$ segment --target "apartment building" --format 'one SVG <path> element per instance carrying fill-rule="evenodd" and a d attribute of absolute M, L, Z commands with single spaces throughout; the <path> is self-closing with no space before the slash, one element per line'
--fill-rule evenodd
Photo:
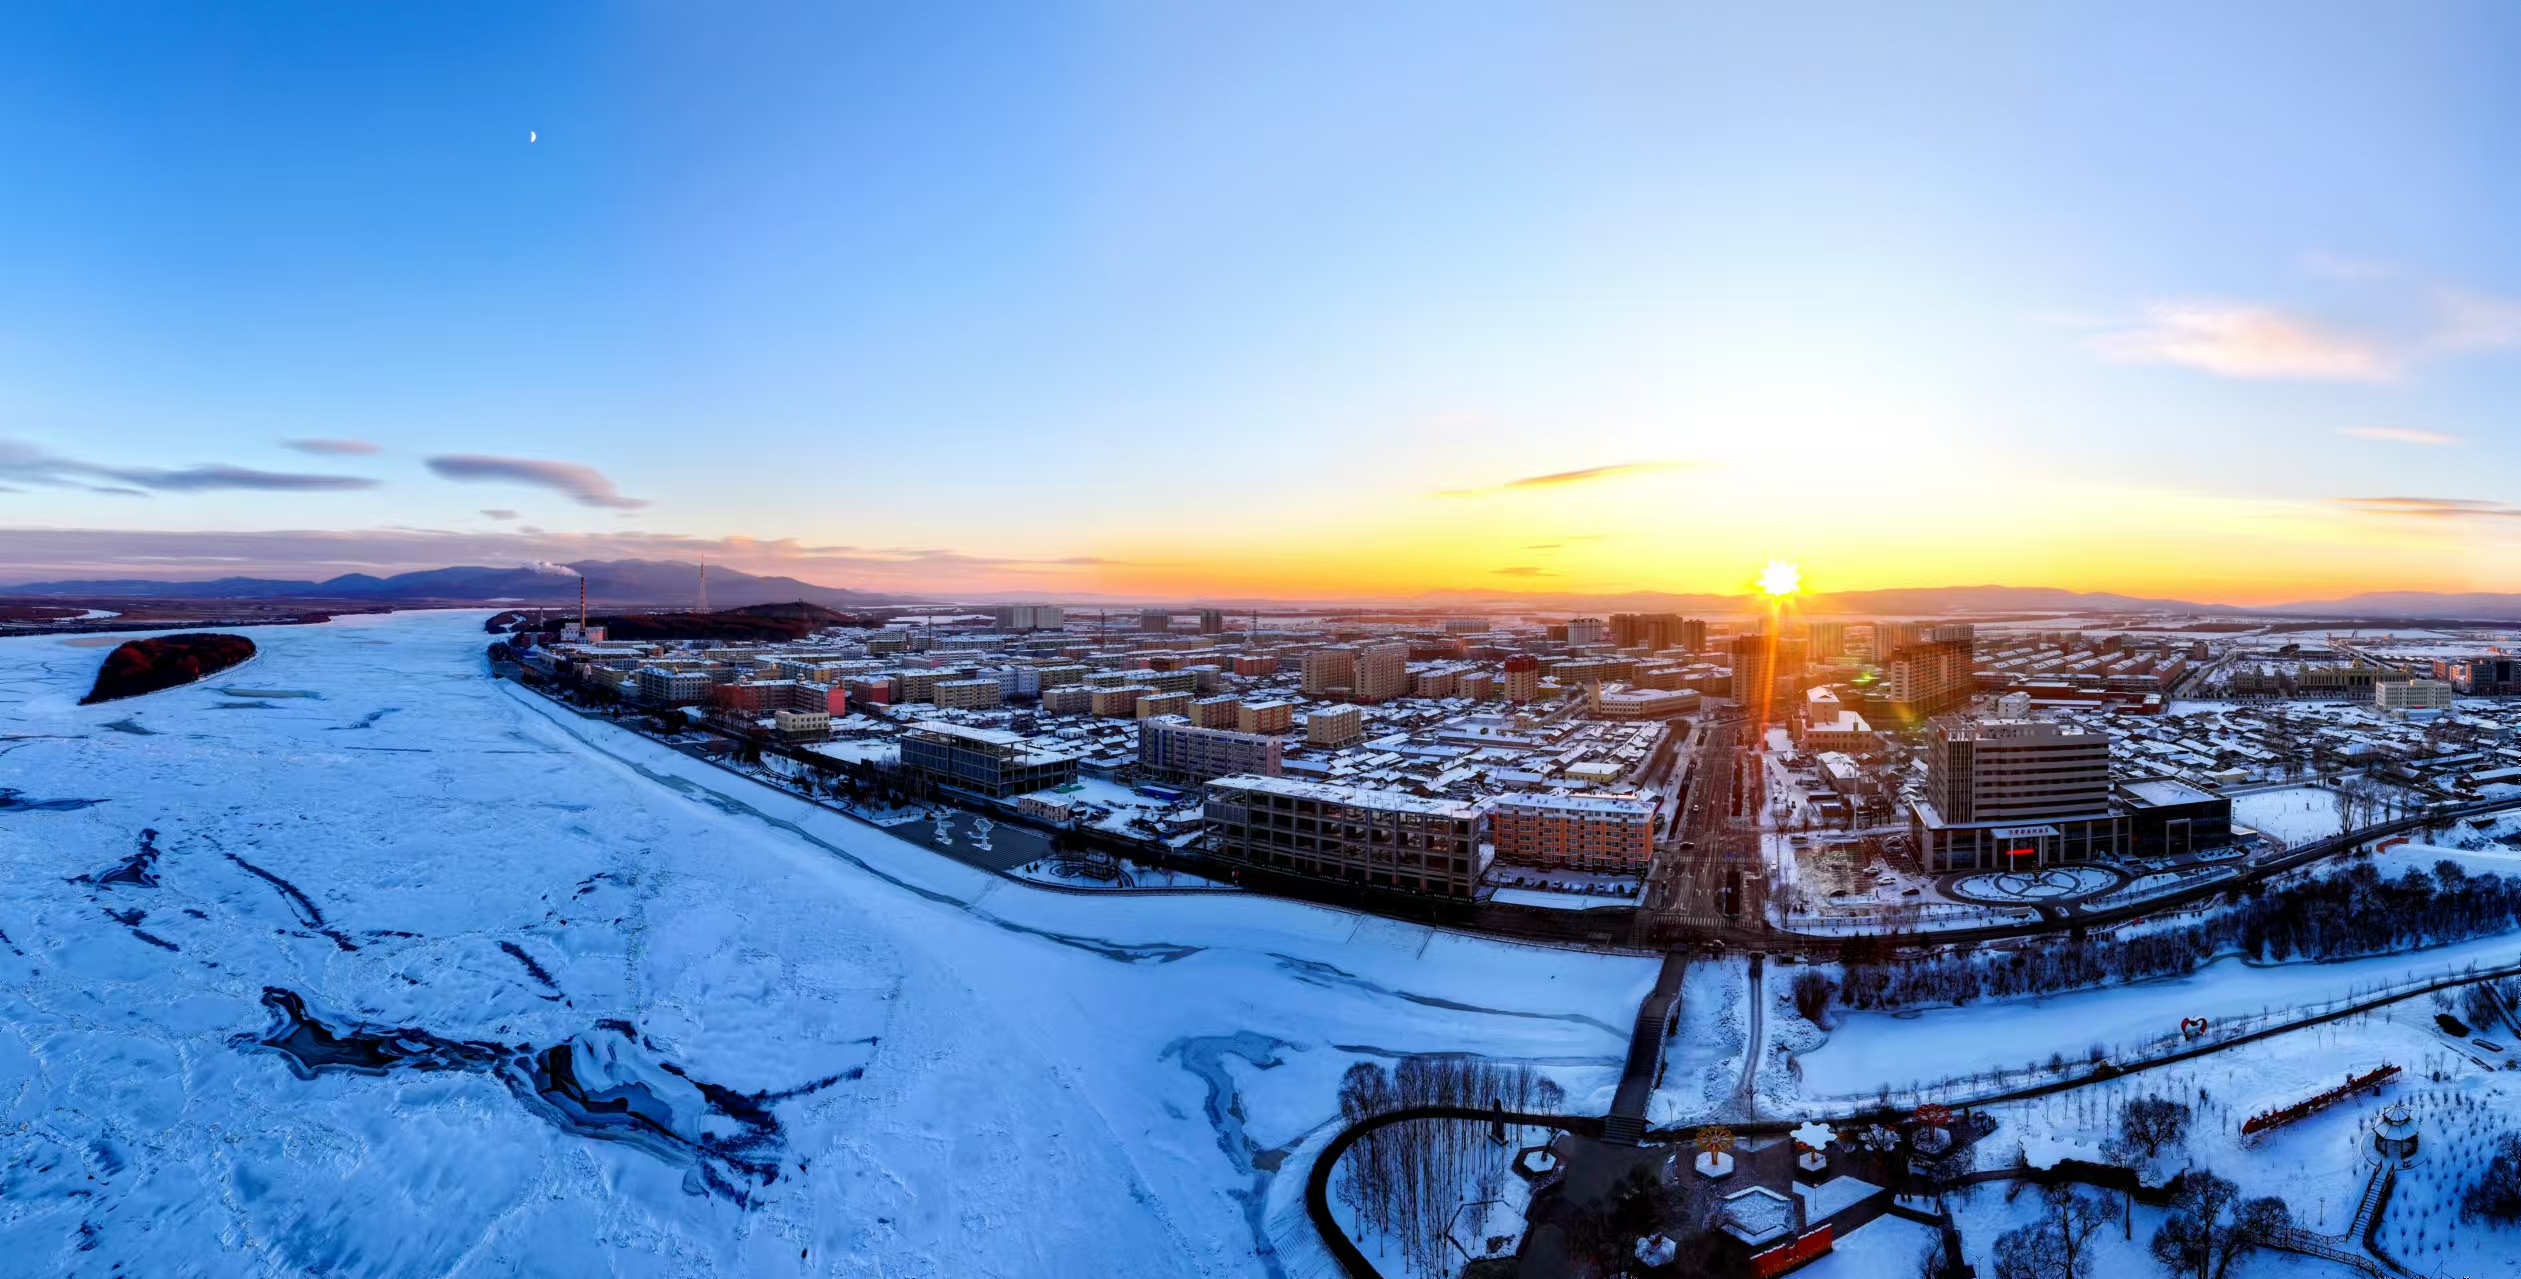
<path fill-rule="evenodd" d="M 1292 731 L 1295 703 L 1283 701 L 1242 702 L 1238 708 L 1234 728 L 1245 733 L 1268 734 L 1284 734 Z"/>
<path fill-rule="evenodd" d="M 1042 713 L 1054 715 L 1077 715 L 1093 713 L 1094 701 L 1098 691 L 1079 684 L 1044 688 L 1040 695 L 1039 707 Z"/>
<path fill-rule="evenodd" d="M 698 705 L 705 701 L 715 681 L 707 670 L 670 668 L 652 665 L 639 668 L 634 675 L 638 698 L 643 704 L 659 707 L 673 707 Z"/>
<path fill-rule="evenodd" d="M 1889 699 L 1896 712 L 1913 720 L 1935 716 L 1967 703 L 1975 690 L 1973 642 L 1958 638 L 1921 642 L 1893 651 L 1885 663 Z"/>
<path fill-rule="evenodd" d="M 1475 805 L 1394 792 L 1238 773 L 1208 783 L 1204 815 L 1209 852 L 1222 859 L 1285 872 L 1335 879 L 1355 884 L 1470 899 L 1486 865 L 1480 838 L 1482 814 Z"/>
<path fill-rule="evenodd" d="M 1154 695 L 1155 690 L 1141 686 L 1109 686 L 1092 688 L 1090 706 L 1092 715 L 1110 718 L 1130 718 L 1136 716 L 1138 704 L 1145 698 Z"/>
<path fill-rule="evenodd" d="M 940 708 L 976 710 L 996 708 L 1003 704 L 1005 690 L 1000 678 L 981 678 L 937 680 L 932 689 L 932 699 Z"/>
<path fill-rule="evenodd" d="M 1536 700 L 1539 694 L 1540 666 L 1537 658 L 1529 654 L 1515 654 L 1506 658 L 1502 665 L 1504 694 L 1508 700 L 1517 704 L 1526 704 Z"/>
<path fill-rule="evenodd" d="M 993 609 L 993 623 L 1000 631 L 1060 630 L 1064 627 L 1064 611 L 1061 606 L 1046 604 L 999 605 Z"/>
<path fill-rule="evenodd" d="M 1846 623 L 1834 621 L 1815 621 L 1809 624 L 1808 635 L 1811 659 L 1818 661 L 1833 661 L 1847 654 Z"/>
<path fill-rule="evenodd" d="M 1280 667 L 1280 659 L 1274 654 L 1237 654 L 1232 659 L 1232 672 L 1240 676 L 1267 676 L 1276 674 Z"/>
<path fill-rule="evenodd" d="M 1190 721 L 1195 727 L 1231 730 L 1237 728 L 1241 703 L 1238 697 L 1227 695 L 1195 699 L 1191 703 L 1188 713 Z"/>
<path fill-rule="evenodd" d="M 1142 768 L 1171 777 L 1205 780 L 1233 774 L 1280 775 L 1283 744 L 1281 738 L 1198 727 L 1174 715 L 1144 719 L 1139 724 L 1138 759 Z"/>
<path fill-rule="evenodd" d="M 1336 748 L 1353 744 L 1363 738 L 1363 712 L 1355 705 L 1319 708 L 1307 714 L 1306 737 L 1308 744 Z"/>
<path fill-rule="evenodd" d="M 1160 716 L 1172 716 L 1187 717 L 1190 706 L 1194 699 L 1192 694 L 1187 692 L 1155 692 L 1142 697 L 1134 708 L 1132 714 L 1141 719 Z"/>
<path fill-rule="evenodd" d="M 1572 646 L 1593 645 L 1603 643 L 1608 631 L 1603 619 L 1594 617 L 1576 617 L 1567 622 L 1567 642 Z"/>
<path fill-rule="evenodd" d="M 1302 656 L 1300 670 L 1301 690 L 1307 697 L 1345 697 L 1353 694 L 1357 678 L 1358 650 L 1348 646 L 1333 646 L 1309 651 Z"/>
<path fill-rule="evenodd" d="M 1367 646 L 1359 651 L 1355 661 L 1353 695 L 1361 702 L 1378 703 L 1402 696 L 1408 692 L 1410 679 L 1407 669 L 1410 647 L 1406 642 L 1385 642 Z"/>
<path fill-rule="evenodd" d="M 1654 857 L 1655 806 L 1651 800 L 1626 796 L 1512 795 L 1493 800 L 1488 809 L 1490 837 L 1498 861 L 1516 865 L 1634 874 L 1643 873 Z"/>

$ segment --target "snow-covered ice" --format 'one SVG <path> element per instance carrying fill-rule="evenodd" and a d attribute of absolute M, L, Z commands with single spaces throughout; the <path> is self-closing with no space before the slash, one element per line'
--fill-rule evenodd
<path fill-rule="evenodd" d="M 201 684 L 97 707 L 76 706 L 102 653 L 46 636 L 0 641 L 0 819 L 0 1245 L 22 1274 L 1141 1275 L 1322 1273 L 1328 1268 L 1300 1211 L 1301 1174 L 1336 1118 L 1335 1080 L 1351 1061 L 1462 1050 L 1545 1063 L 1581 1110 L 1605 1104 L 1653 962 L 1498 943 L 1248 894 L 1078 895 L 1016 884 L 485 677 L 479 612 L 347 617 L 322 626 L 258 628 L 252 699 Z M 311 1069 L 256 1042 L 285 1032 L 265 990 L 298 996 L 351 1064 L 373 1042 L 370 1069 Z M 630 1141 L 535 1091 L 555 1071 L 586 1090 L 572 1105 L 654 1118 Z M 730 1155 L 758 1166 L 753 1176 L 703 1170 Z"/>

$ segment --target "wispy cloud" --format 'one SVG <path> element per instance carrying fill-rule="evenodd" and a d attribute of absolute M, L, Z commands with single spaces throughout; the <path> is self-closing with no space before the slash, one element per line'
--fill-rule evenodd
<path fill-rule="evenodd" d="M 2333 504 L 2358 513 L 2433 519 L 2486 518 L 2494 519 L 2521 518 L 2521 507 L 2501 502 L 2473 499 L 2401 496 L 2343 497 L 2332 499 Z"/>
<path fill-rule="evenodd" d="M 2356 320 L 2348 323 L 2265 302 L 2209 299 L 2161 301 L 2146 307 L 2132 320 L 2060 319 L 2056 322 L 2091 331 L 2086 346 L 2101 357 L 2122 362 L 2175 365 L 2236 379 L 2330 381 L 2379 383 L 2397 380 L 2421 363 L 2480 352 L 2521 349 L 2521 303 L 2467 289 L 2414 280 L 2386 265 L 2315 253 L 2302 261 L 2306 272 L 2327 282 L 2327 293 L 2342 293 Z"/>
<path fill-rule="evenodd" d="M 2359 439 L 2430 446 L 2448 446 L 2461 444 L 2461 436 L 2421 429 L 2386 426 L 2352 426 L 2338 428 L 2338 434 Z"/>
<path fill-rule="evenodd" d="M 565 494 L 581 505 L 634 510 L 649 505 L 647 500 L 623 496 L 611 480 L 590 466 L 560 461 L 481 455 L 447 455 L 428 458 L 425 464 L 440 477 L 467 482 L 513 482 L 543 487 Z"/>
<path fill-rule="evenodd" d="M 378 482 L 367 477 L 270 471 L 219 464 L 208 464 L 177 468 L 111 466 L 66 457 L 19 442 L 0 440 L 0 477 L 40 486 L 81 488 L 95 493 L 146 496 L 144 491 L 195 492 L 216 490 L 295 491 L 335 491 L 375 488 Z"/>
<path fill-rule="evenodd" d="M 1102 567 L 1126 565 L 1126 561 L 1091 555 L 1032 557 L 993 555 L 939 547 L 869 547 L 807 543 L 794 539 L 715 537 L 627 530 L 565 534 L 523 526 L 493 530 L 401 528 L 358 530 L 179 531 L 0 527 L 0 582 L 95 576 L 202 577 L 232 574 L 320 578 L 353 571 L 380 574 L 461 565 L 561 564 L 591 560 L 658 559 L 705 562 L 765 575 L 789 575 L 825 584 L 876 586 L 913 593 L 982 589 L 1060 588 Z"/>
<path fill-rule="evenodd" d="M 2398 377 L 2404 361 L 2379 340 L 2266 306 L 2228 302 L 2200 301 L 2160 304 L 2146 309 L 2143 321 L 2089 338 L 2089 348 L 2104 358 L 2122 362 L 2178 365 L 2233 378 L 2385 382 Z"/>
<path fill-rule="evenodd" d="M 499 508 L 483 508 L 479 513 L 493 520 L 506 521 L 517 519 L 519 514 L 516 510 Z"/>
<path fill-rule="evenodd" d="M 1490 570 L 1495 575 L 1518 577 L 1541 577 L 1558 575 L 1554 571 L 1532 565 L 1517 565 Z"/>
<path fill-rule="evenodd" d="M 312 455 L 323 456 L 368 456 L 382 451 L 380 446 L 367 441 L 345 438 L 302 438 L 283 441 L 284 447 Z"/>
<path fill-rule="evenodd" d="M 1435 496 L 1449 498 L 1476 497 L 1539 489 L 1548 489 L 1615 479 L 1636 475 L 1691 469 L 1698 464 L 1680 460 L 1664 459 L 1621 463 L 1521 477 L 1484 487 L 1438 491 Z"/>

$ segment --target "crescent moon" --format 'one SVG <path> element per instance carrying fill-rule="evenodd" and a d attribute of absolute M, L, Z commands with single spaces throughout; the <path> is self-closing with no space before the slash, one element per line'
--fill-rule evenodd
<path fill-rule="evenodd" d="M 536 131 L 529 130 L 529 143 L 532 143 L 538 140 L 538 135 Z"/>

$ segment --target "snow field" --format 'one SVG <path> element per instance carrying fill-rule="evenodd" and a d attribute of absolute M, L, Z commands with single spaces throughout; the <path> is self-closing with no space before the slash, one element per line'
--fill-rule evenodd
<path fill-rule="evenodd" d="M 0 1127 L 14 1142 L 0 1159 L 0 1247 L 39 1273 L 610 1274 L 1160 1275 L 1301 1273 L 1324 1262 L 1293 1204 L 1348 1062 L 1398 1052 L 1465 1051 L 1544 1062 L 1582 1109 L 1606 1102 L 1652 962 L 1482 941 L 1249 895 L 1120 898 L 1030 890 L 483 676 L 479 613 L 407 613 L 256 630 L 255 687 L 315 694 L 247 703 L 199 685 L 99 707 L 75 706 L 100 654 L 43 638 L 0 640 L 0 782 L 32 799 L 100 799 L 75 811 L 0 810 Z M 698 1081 L 772 1097 L 778 1177 L 747 1203 L 693 1190 L 686 1167 L 537 1119 L 488 1076 L 467 1072 L 292 1075 L 280 1057 L 230 1042 L 264 1030 L 263 987 L 297 990 L 331 1016 L 466 1039 L 545 1047 L 616 1020 Z M 158 831 L 157 886 L 85 883 L 134 854 L 143 828 Z"/>

